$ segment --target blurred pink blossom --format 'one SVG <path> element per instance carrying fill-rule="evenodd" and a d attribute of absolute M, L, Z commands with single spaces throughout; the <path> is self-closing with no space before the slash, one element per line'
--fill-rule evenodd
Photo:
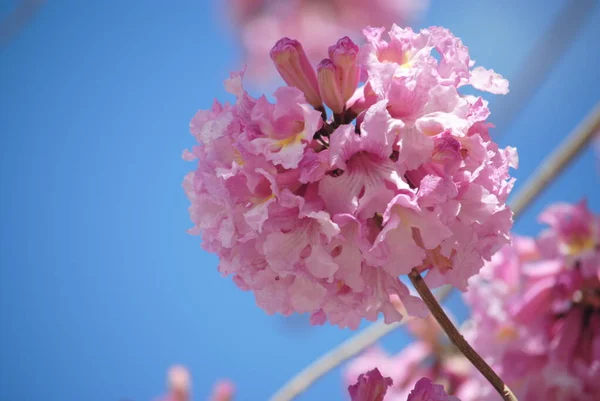
<path fill-rule="evenodd" d="M 567 401 L 600 399 L 600 384 L 597 380 L 600 370 L 600 218 L 589 210 L 585 202 L 574 204 L 557 204 L 549 207 L 540 215 L 540 220 L 549 226 L 536 240 L 515 238 L 513 247 L 506 247 L 493 258 L 480 275 L 471 279 L 466 299 L 472 308 L 473 316 L 466 336 L 474 346 L 509 384 L 521 401 L 544 399 Z M 464 400 L 491 400 L 495 399 L 485 386 L 474 384 L 472 397 Z"/>
<path fill-rule="evenodd" d="M 169 369 L 167 382 L 168 386 L 168 394 L 158 401 L 190 401 L 191 399 L 190 393 L 191 387 L 191 379 L 189 371 L 184 366 L 178 365 L 174 365 Z"/>
<path fill-rule="evenodd" d="M 428 7 L 428 0 L 261 0 L 228 0 L 227 10 L 238 33 L 246 58 L 248 77 L 253 80 L 265 81 L 274 77 L 274 69 L 264 62 L 271 48 L 279 38 L 286 36 L 302 41 L 311 61 L 316 64 L 327 51 L 327 38 L 348 36 L 355 40 L 361 40 L 360 28 L 368 25 L 388 27 L 395 23 L 401 26 L 409 24 Z"/>
<path fill-rule="evenodd" d="M 210 401 L 233 401 L 235 393 L 235 387 L 234 383 L 228 380 L 221 380 L 216 383 L 213 389 L 213 392 Z"/>
<path fill-rule="evenodd" d="M 442 385 L 433 384 L 430 380 L 426 378 L 421 378 L 417 383 L 414 388 L 411 392 L 406 401 L 461 401 L 456 397 L 447 395 Z"/>
<path fill-rule="evenodd" d="M 518 163 L 515 148 L 500 149 L 490 138 L 487 103 L 480 97 L 460 95 L 458 88 L 471 84 L 482 90 L 506 93 L 508 83 L 492 70 L 485 74 L 480 66 L 476 75 L 466 47 L 446 29 L 434 27 L 417 33 L 394 25 L 385 41 L 383 28 L 365 29 L 367 43 L 361 50 L 348 38 L 339 39 L 323 56 L 329 56 L 317 75 L 300 42 L 285 38 L 277 42 L 269 54 L 288 86 L 276 89 L 273 103 L 264 96 L 253 98 L 242 88 L 242 73 L 233 74 L 224 85 L 237 98 L 234 104 L 215 102 L 211 109 L 198 111 L 189 126 L 199 144 L 182 155 L 187 160 L 199 160 L 196 170 L 186 176 L 183 186 L 191 202 L 190 213 L 194 226 L 189 232 L 202 235 L 202 247 L 220 256 L 219 272 L 232 277 L 240 289 L 253 291 L 258 305 L 270 314 L 310 313 L 312 324 L 330 323 L 355 329 L 363 318 L 373 321 L 382 313 L 387 323 L 401 320 L 404 314 L 427 316 L 427 308 L 397 277 L 414 269 L 427 273 L 425 280 L 433 287 L 449 283 L 464 291 L 468 281 L 508 240 L 513 216 L 505 201 L 514 183 L 508 171 Z M 439 62 L 432 53 L 435 49 L 442 57 Z M 336 111 L 329 117 L 325 105 Z"/>

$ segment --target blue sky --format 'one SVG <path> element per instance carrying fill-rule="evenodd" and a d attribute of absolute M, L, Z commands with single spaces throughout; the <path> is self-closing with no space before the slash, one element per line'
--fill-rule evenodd
<path fill-rule="evenodd" d="M 215 378 L 230 377 L 239 385 L 239 400 L 265 400 L 277 387 L 312 360 L 353 333 L 333 327 L 307 327 L 303 318 L 284 319 L 267 315 L 256 307 L 252 294 L 242 292 L 216 272 L 217 258 L 200 250 L 198 237 L 188 236 L 188 202 L 181 188 L 182 176 L 194 166 L 180 160 L 181 150 L 193 144 L 187 123 L 197 109 L 209 107 L 213 98 L 228 99 L 221 81 L 240 65 L 240 53 L 233 37 L 218 17 L 212 1 L 164 1 L 128 2 L 108 1 L 47 1 L 31 23 L 0 52 L 0 190 L 0 400 L 90 401 L 149 400 L 163 391 L 166 369 L 173 363 L 183 363 L 193 371 L 195 400 L 204 400 Z M 600 96 L 599 66 L 600 9 L 596 7 L 535 95 L 510 124 L 498 124 L 498 142 L 519 148 L 521 165 L 517 173 L 517 191 L 538 164 L 592 108 Z M 560 10 L 565 1 L 463 1 L 436 2 L 418 26 L 445 25 L 464 40 L 477 62 L 514 79 L 524 59 L 537 49 L 533 45 Z M 549 201 L 577 201 L 586 196 L 595 212 L 600 211 L 599 163 L 590 148 L 563 173 L 515 226 L 520 234 L 535 234 L 539 228 L 535 217 Z M 299 400 L 341 400 L 346 399 L 337 370 L 317 384 Z M 398 332 L 383 341 L 390 350 L 399 350 L 408 338 Z M 456 296 L 450 305 L 460 318 L 467 314 Z M 492 112 L 511 97 L 490 99 Z M 15 1 L 3 2 L 0 11 L 4 15 Z"/>

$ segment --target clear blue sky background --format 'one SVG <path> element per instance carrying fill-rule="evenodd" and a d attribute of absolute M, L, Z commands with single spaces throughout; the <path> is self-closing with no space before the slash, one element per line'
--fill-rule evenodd
<path fill-rule="evenodd" d="M 48 1 L 33 20 L 0 54 L 0 267 L 0 401 L 146 401 L 163 392 L 166 369 L 174 362 L 186 364 L 194 375 L 195 400 L 204 400 L 215 378 L 230 377 L 239 385 L 239 400 L 264 401 L 278 386 L 313 359 L 354 333 L 333 327 L 307 328 L 305 318 L 286 319 L 268 316 L 256 307 L 252 295 L 239 290 L 216 272 L 217 259 L 199 248 L 199 238 L 188 236 L 188 202 L 180 188 L 183 175 L 194 166 L 180 160 L 181 150 L 193 144 L 187 123 L 197 109 L 209 107 L 213 98 L 227 99 L 221 82 L 240 62 L 240 53 L 233 37 L 216 17 L 212 1 L 106 1 Z M 498 131 L 500 143 L 517 146 L 520 152 L 519 189 L 538 163 L 550 152 L 599 100 L 600 10 L 596 8 L 539 90 L 511 124 Z M 444 25 L 463 38 L 477 62 L 513 79 L 526 56 L 537 49 L 532 46 L 560 10 L 565 1 L 436 1 L 419 26 Z M 546 192 L 516 226 L 518 233 L 533 234 L 539 229 L 535 217 L 545 203 L 556 201 L 576 201 L 587 195 L 593 209 L 600 211 L 599 166 L 590 148 Z M 337 370 L 313 387 L 301 400 L 344 400 L 345 396 Z M 408 339 L 399 332 L 383 341 L 390 350 L 398 350 Z M 449 305 L 460 318 L 467 313 L 456 296 Z M 5 15 L 16 1 L 3 1 L 0 10 Z M 491 108 L 500 107 L 502 99 L 491 98 Z"/>

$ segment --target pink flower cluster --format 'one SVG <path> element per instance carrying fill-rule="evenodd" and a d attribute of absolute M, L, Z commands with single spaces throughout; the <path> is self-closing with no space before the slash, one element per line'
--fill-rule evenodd
<path fill-rule="evenodd" d="M 358 376 L 356 384 L 351 385 L 348 389 L 351 397 L 351 401 L 381 401 L 390 399 L 386 394 L 389 387 L 393 385 L 392 379 L 388 377 L 384 377 L 377 368 L 376 368 Z M 443 386 L 434 384 L 428 378 L 421 378 L 416 384 L 408 396 L 401 399 L 403 401 L 461 401 L 457 398 L 446 394 Z"/>
<path fill-rule="evenodd" d="M 315 71 L 299 41 L 283 38 L 270 50 L 273 62 L 288 86 L 276 89 L 273 103 L 264 96 L 255 99 L 242 88 L 242 74 L 233 74 L 224 85 L 237 99 L 234 104 L 215 103 L 211 109 L 198 111 L 189 125 L 199 145 L 184 153 L 185 160 L 199 159 L 198 168 L 186 176 L 183 186 L 191 202 L 192 233 L 201 234 L 204 248 L 220 257 L 219 272 L 231 276 L 240 289 L 253 291 L 258 305 L 269 313 L 310 313 L 312 324 L 331 323 L 356 329 L 362 318 L 374 321 L 382 312 L 386 322 L 399 321 L 403 316 L 390 297 L 397 296 L 406 314 L 427 315 L 425 306 L 398 278 L 414 269 L 427 273 L 426 280 L 432 287 L 448 283 L 464 291 L 468 281 L 498 249 L 508 242 L 513 215 L 505 202 L 513 184 L 508 168 L 517 166 L 517 157 L 514 148 L 501 149 L 490 139 L 487 104 L 482 98 L 459 94 L 459 89 L 466 85 L 494 93 L 507 93 L 509 84 L 499 74 L 474 65 L 464 44 L 445 29 L 435 27 L 418 32 L 393 26 L 386 41 L 380 28 L 365 29 L 367 44 L 360 49 L 346 36 L 333 45 Z M 325 106 L 334 113 L 329 118 Z"/>
<path fill-rule="evenodd" d="M 403 25 L 412 20 L 428 6 L 428 0 L 254 0 L 229 0 L 227 9 L 231 16 L 240 37 L 241 43 L 246 55 L 249 78 L 263 80 L 274 77 L 275 70 L 264 63 L 272 45 L 280 38 L 285 36 L 298 38 L 304 45 L 311 61 L 318 62 L 327 51 L 327 41 L 322 39 L 349 36 L 356 40 L 360 38 L 360 30 L 355 27 L 374 26 L 389 26 L 393 23 Z"/>
<path fill-rule="evenodd" d="M 549 207 L 540 215 L 540 221 L 550 226 L 537 239 L 515 238 L 513 247 L 506 247 L 493 258 L 480 275 L 472 279 L 466 298 L 474 313 L 467 336 L 476 349 L 506 381 L 521 401 L 545 399 L 567 401 L 600 400 L 600 276 L 600 218 L 589 211 L 585 202 L 574 205 L 560 204 Z M 489 386 L 475 385 L 481 392 L 473 396 L 473 400 L 497 400 Z"/>
<path fill-rule="evenodd" d="M 346 383 L 353 383 L 361 373 L 373 369 L 379 369 L 383 375 L 390 377 L 393 381 L 384 399 L 388 401 L 406 401 L 413 388 L 419 388 L 419 378 L 424 377 L 430 378 L 434 383 L 443 383 L 443 387 L 451 394 L 455 394 L 462 399 L 465 394 L 465 384 L 469 382 L 472 373 L 470 363 L 448 341 L 437 322 L 431 316 L 426 319 L 414 319 L 407 325 L 415 340 L 397 354 L 392 356 L 377 347 L 373 347 L 356 358 L 346 367 L 344 375 Z M 449 400 L 455 398 L 450 396 Z"/>

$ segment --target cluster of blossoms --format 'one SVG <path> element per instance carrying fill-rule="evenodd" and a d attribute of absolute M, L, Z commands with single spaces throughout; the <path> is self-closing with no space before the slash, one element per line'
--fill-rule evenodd
<path fill-rule="evenodd" d="M 377 368 L 359 376 L 356 383 L 348 388 L 351 397 L 351 401 L 381 401 L 389 399 L 388 387 L 393 386 L 393 380 L 388 377 L 384 377 Z M 434 384 L 427 378 L 422 378 L 416 382 L 414 387 L 406 397 L 393 399 L 405 401 L 461 401 L 453 396 L 447 395 L 442 385 Z"/>
<path fill-rule="evenodd" d="M 348 36 L 356 40 L 360 38 L 360 30 L 355 27 L 374 26 L 390 26 L 393 22 L 403 25 L 412 20 L 429 5 L 427 0 L 261 0 L 229 0 L 228 10 L 238 31 L 243 48 L 246 53 L 247 71 L 250 78 L 260 80 L 271 79 L 276 70 L 265 65 L 264 61 L 268 56 L 272 44 L 280 38 L 285 36 L 298 38 L 304 44 L 309 59 L 315 62 L 319 61 L 327 51 L 327 42 L 322 38 L 336 38 Z"/>
<path fill-rule="evenodd" d="M 450 394 L 454 394 L 462 400 L 468 400 L 471 392 L 469 386 L 472 373 L 471 365 L 453 345 L 449 343 L 438 323 L 431 316 L 426 319 L 416 319 L 409 322 L 407 326 L 415 340 L 396 355 L 390 355 L 378 347 L 371 348 L 355 359 L 346 368 L 344 376 L 347 383 L 354 383 L 362 372 L 377 368 L 383 375 L 391 378 L 393 383 L 388 390 L 385 399 L 387 401 L 406 401 L 414 386 L 418 385 L 420 378 L 425 377 L 436 383 Z"/>
<path fill-rule="evenodd" d="M 191 202 L 192 233 L 202 234 L 202 247 L 220 257 L 219 272 L 232 277 L 240 289 L 253 291 L 258 305 L 269 313 L 310 313 L 312 324 L 330 323 L 355 329 L 363 318 L 375 321 L 382 312 L 386 322 L 399 321 L 405 313 L 423 316 L 428 313 L 420 298 L 413 297 L 398 277 L 412 271 L 427 272 L 426 281 L 433 287 L 448 283 L 466 291 L 467 282 L 500 247 L 509 242 L 512 214 L 505 202 L 513 184 L 508 171 L 518 163 L 514 148 L 501 149 L 488 137 L 488 104 L 480 97 L 462 95 L 457 91 L 466 84 L 491 93 L 507 93 L 509 84 L 499 74 L 474 65 L 464 44 L 445 29 L 436 27 L 417 32 L 392 26 L 388 42 L 382 38 L 385 29 L 369 28 L 364 31 L 367 42 L 361 50 L 346 36 L 328 49 L 328 57 L 314 70 L 299 42 L 285 38 L 278 41 L 271 51 L 271 58 L 288 86 L 276 89 L 274 104 L 265 97 L 253 98 L 242 87 L 242 74 L 232 74 L 225 87 L 238 98 L 233 105 L 215 102 L 211 110 L 199 110 L 190 123 L 191 131 L 201 145 L 183 153 L 186 160 L 199 159 L 198 168 L 186 176 L 183 186 Z M 397 309 L 391 296 L 398 296 L 403 314 Z M 334 113 L 329 119 L 325 105 Z"/>
<path fill-rule="evenodd" d="M 536 239 L 514 237 L 514 247 L 504 247 L 482 271 L 480 275 L 471 280 L 466 299 L 473 312 L 471 324 L 468 328 L 467 337 L 476 349 L 507 382 L 521 401 L 539 400 L 588 401 L 600 399 L 600 278 L 600 218 L 589 211 L 584 201 L 576 205 L 564 204 L 552 205 L 541 214 L 540 221 L 550 226 Z M 482 401 L 499 399 L 489 386 L 474 383 L 472 388 L 481 390 L 470 399 Z"/>

